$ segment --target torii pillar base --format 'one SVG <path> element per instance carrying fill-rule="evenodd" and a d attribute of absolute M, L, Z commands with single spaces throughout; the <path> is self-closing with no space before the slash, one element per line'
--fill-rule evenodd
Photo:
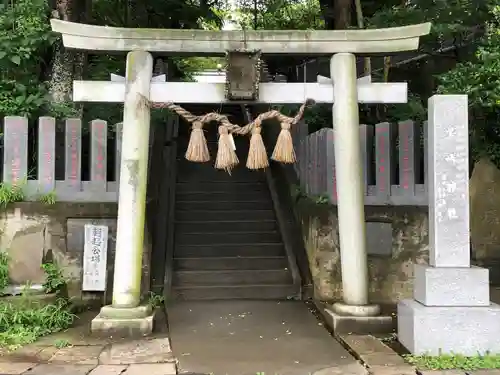
<path fill-rule="evenodd" d="M 102 306 L 100 313 L 91 321 L 91 333 L 100 336 L 127 337 L 141 337 L 151 335 L 153 331 L 154 325 L 155 310 L 149 305 L 142 305 L 132 308 L 118 308 L 111 305 Z"/>

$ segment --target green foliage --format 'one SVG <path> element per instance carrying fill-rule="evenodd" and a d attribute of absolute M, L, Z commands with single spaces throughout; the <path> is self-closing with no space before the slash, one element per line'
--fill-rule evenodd
<path fill-rule="evenodd" d="M 324 29 L 324 23 L 321 14 L 321 8 L 318 0 L 306 0 L 302 1 L 286 0 L 268 0 L 264 1 L 252 0 L 240 0 L 238 13 L 240 25 L 243 29 L 249 29 L 286 30 L 307 30 Z"/>
<path fill-rule="evenodd" d="M 51 191 L 47 193 L 40 196 L 39 199 L 40 202 L 47 205 L 52 205 L 56 203 L 57 197 L 55 191 Z"/>
<path fill-rule="evenodd" d="M 0 301 L 0 347 L 10 350 L 14 350 L 22 346 L 33 342 L 43 336 L 66 329 L 71 325 L 75 317 L 69 310 L 69 306 L 67 301 L 62 299 L 58 300 L 55 304 L 42 306 L 31 299 L 29 294 L 24 294 L 22 303 L 12 303 Z"/>
<path fill-rule="evenodd" d="M 492 369 L 496 369 L 500 368 L 500 354 L 491 354 L 472 356 L 467 356 L 451 354 L 444 354 L 437 356 L 430 356 L 424 355 L 420 356 L 412 355 L 408 355 L 404 356 L 406 361 L 420 369 L 443 370 L 456 369 L 469 370 Z"/>
<path fill-rule="evenodd" d="M 386 121 L 394 122 L 411 119 L 417 122 L 421 122 L 427 119 L 427 112 L 426 108 L 423 103 L 421 98 L 417 94 L 408 93 L 408 102 L 404 104 L 400 104 L 386 105 Z"/>
<path fill-rule="evenodd" d="M 71 344 L 68 340 L 64 339 L 59 339 L 54 342 L 54 348 L 55 346 L 58 350 L 59 349 L 65 348 L 71 346 Z"/>
<path fill-rule="evenodd" d="M 300 186 L 294 185 L 292 185 L 290 189 L 290 193 L 291 197 L 294 202 L 297 202 L 302 199 L 306 199 L 310 200 L 316 204 L 319 205 L 328 205 L 330 204 L 330 200 L 328 196 L 323 194 L 319 195 L 315 195 L 313 196 L 309 195 L 305 192 L 303 190 Z"/>
<path fill-rule="evenodd" d="M 315 132 L 323 128 L 327 128 L 332 126 L 332 108 L 331 104 L 316 104 L 310 107 L 308 107 L 304 113 L 303 119 L 308 126 L 308 132 L 311 133 Z M 301 105 L 276 105 L 271 108 L 279 111 L 283 114 L 291 117 L 295 116 Z"/>
<path fill-rule="evenodd" d="M 61 270 L 56 264 L 52 263 L 46 263 L 42 265 L 42 267 L 46 275 L 46 278 L 42 286 L 46 294 L 60 292 L 66 285 L 66 280 Z"/>
<path fill-rule="evenodd" d="M 4 209 L 9 203 L 20 202 L 25 199 L 25 195 L 22 184 L 18 184 L 0 183 L 0 204 Z"/>
<path fill-rule="evenodd" d="M 411 2 L 401 2 L 397 5 L 386 3 L 365 21 L 369 28 L 376 28 L 402 26 L 427 22 L 432 22 L 432 27 L 430 35 L 421 38 L 419 50 L 430 54 L 429 60 L 436 61 L 438 74 L 449 67 L 445 67 L 444 60 L 434 57 L 437 51 L 444 47 L 448 47 L 453 43 L 458 44 L 468 36 L 479 33 L 481 26 L 493 18 L 488 9 L 486 0 L 443 0 L 439 1 L 429 0 L 416 0 Z M 426 105 L 427 97 L 423 98 L 414 95 L 409 97 L 408 104 L 389 105 L 383 106 L 386 110 L 384 121 L 392 121 L 410 119 L 422 121 L 426 116 Z M 406 73 L 409 81 L 415 73 L 409 70 L 408 66 L 416 66 L 420 63 L 416 62 L 406 65 Z M 379 80 L 382 76 L 383 70 L 373 71 L 374 78 Z M 416 78 L 412 81 L 418 86 Z"/>
<path fill-rule="evenodd" d="M 461 32 L 469 32 L 488 20 L 490 16 L 487 9 L 487 0 L 443 0 L 439 1 L 429 0 L 417 0 L 410 3 L 401 1 L 400 5 L 392 6 L 387 5 L 380 9 L 369 19 L 367 23 L 370 28 L 391 27 L 422 23 L 423 22 L 432 22 L 431 36 L 423 38 L 425 45 L 438 43 Z"/>
<path fill-rule="evenodd" d="M 439 76 L 438 92 L 444 94 L 468 94 L 471 122 L 471 145 L 474 158 L 487 156 L 500 167 L 500 42 L 500 4 L 499 0 L 494 0 L 490 11 L 492 20 L 488 23 L 486 33 L 481 42 L 473 59 L 459 64 L 452 70 Z"/>
<path fill-rule="evenodd" d="M 49 8 L 46 0 L 18 0 L 0 3 L 0 116 L 17 115 L 41 114 L 40 110 L 48 101 L 46 86 L 41 79 L 42 56 L 54 41 L 54 37 L 51 33 L 48 21 Z"/>
<path fill-rule="evenodd" d="M 52 46 L 58 36 L 51 32 L 49 20 L 51 11 L 48 0 L 18 0 L 0 2 L 0 118 L 9 115 L 27 116 L 32 119 L 41 115 L 51 115 L 59 118 L 81 116 L 74 103 L 51 103 L 48 93 L 46 80 L 49 74 Z M 95 24 L 122 27 L 194 28 L 198 28 L 202 24 L 217 28 L 221 25 L 220 12 L 216 11 L 222 1 L 203 0 L 194 2 L 181 0 L 171 0 L 133 3 L 116 0 L 94 0 L 92 4 L 92 12 L 84 15 Z M 125 62 L 124 56 L 96 55 L 89 54 L 85 79 L 99 79 L 109 80 L 109 73 L 124 74 Z M 112 124 L 122 121 L 122 104 L 90 104 L 85 106 L 84 118 L 88 119 L 101 118 Z M 178 71 L 186 68 L 189 79 L 189 67 L 195 70 L 214 64 L 210 59 L 187 59 L 172 60 Z M 67 5 L 71 8 L 76 0 L 72 0 Z"/>
<path fill-rule="evenodd" d="M 165 299 L 164 296 L 156 294 L 152 292 L 150 292 L 148 298 L 148 304 L 154 309 L 161 306 L 165 303 Z"/>
<path fill-rule="evenodd" d="M 92 13 L 90 17 L 95 24 L 119 27 L 168 28 L 196 29 L 202 27 L 209 29 L 219 29 L 222 23 L 221 19 L 223 0 L 209 1 L 205 0 L 197 1 L 173 0 L 154 0 L 147 2 L 128 2 L 120 0 L 94 0 L 92 4 Z M 86 79 L 95 80 L 109 80 L 110 73 L 125 75 L 125 56 L 119 55 L 88 54 Z M 220 59 L 207 57 L 182 58 L 174 57 L 165 57 L 164 61 L 174 67 L 168 74 L 174 73 L 180 76 L 168 77 L 175 79 L 191 80 L 193 73 L 200 70 L 216 68 L 217 64 Z M 115 124 L 123 121 L 123 105 L 111 103 L 85 104 L 83 117 L 88 121 L 97 118 L 105 120 L 110 124 Z M 152 111 L 152 123 L 165 123 L 165 111 Z"/>
<path fill-rule="evenodd" d="M 4 290 L 9 284 L 9 257 L 7 253 L 3 251 L 0 251 L 0 296 Z"/>
<path fill-rule="evenodd" d="M 28 291 L 29 285 L 26 286 L 20 301 L 12 302 L 0 299 L 0 347 L 9 350 L 14 350 L 26 344 L 32 343 L 42 336 L 68 328 L 72 323 L 75 317 L 70 311 L 70 307 L 69 302 L 65 299 L 59 299 L 54 305 L 43 305 L 36 301 L 36 297 L 32 297 Z M 44 264 L 43 267 L 47 275 L 46 281 L 44 285 L 45 290 L 57 290 L 61 288 L 62 275 L 53 265 Z M 8 286 L 9 282 L 8 270 L 9 258 L 5 252 L 0 252 L 0 294 Z"/>
<path fill-rule="evenodd" d="M 219 64 L 223 67 L 225 66 L 225 59 L 221 57 L 191 57 L 189 58 L 172 58 L 173 62 L 179 70 L 183 72 L 183 80 L 188 81 L 192 81 L 195 73 L 201 72 L 209 70 L 217 69 Z"/>

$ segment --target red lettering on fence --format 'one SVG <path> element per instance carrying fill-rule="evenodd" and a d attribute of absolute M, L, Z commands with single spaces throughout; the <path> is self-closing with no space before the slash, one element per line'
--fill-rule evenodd
<path fill-rule="evenodd" d="M 50 145 L 52 144 L 50 137 L 51 133 L 46 131 L 45 127 L 43 127 L 43 132 L 42 137 L 43 135 L 45 139 L 44 146 L 45 150 L 42 150 L 47 168 L 45 171 L 45 176 L 42 176 L 42 179 L 48 184 L 49 184 L 53 181 L 53 176 L 51 172 L 53 169 L 53 159 L 52 154 L 50 149 Z"/>
<path fill-rule="evenodd" d="M 11 178 L 13 182 L 19 181 L 19 174 L 21 166 L 21 162 L 20 158 L 19 147 L 20 136 L 19 135 L 19 127 L 17 123 L 15 123 L 15 127 L 11 127 L 12 133 L 12 142 L 14 143 L 11 166 Z"/>
<path fill-rule="evenodd" d="M 407 135 L 403 137 L 404 140 L 402 145 L 403 149 L 403 168 L 402 185 L 404 189 L 408 189 L 409 187 L 409 150 L 408 133 L 405 132 L 410 130 L 405 126 L 405 131 L 403 135 Z"/>
<path fill-rule="evenodd" d="M 70 130 L 71 154 L 70 176 L 69 178 L 75 186 L 79 177 L 78 174 L 78 145 L 77 126 L 72 125 Z"/>

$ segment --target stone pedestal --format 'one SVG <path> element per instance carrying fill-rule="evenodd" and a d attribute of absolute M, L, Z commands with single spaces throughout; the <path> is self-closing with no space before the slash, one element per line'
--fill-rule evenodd
<path fill-rule="evenodd" d="M 484 352 L 500 353 L 500 340 L 498 339 L 500 331 L 500 306 L 492 303 L 488 306 L 427 306 L 414 300 L 403 300 L 398 305 L 398 339 L 411 353 L 418 354 L 439 355 L 443 353 L 454 353 L 473 356 Z"/>
<path fill-rule="evenodd" d="M 110 305 L 102 307 L 100 313 L 91 321 L 91 333 L 99 335 L 106 335 L 122 337 L 138 337 L 152 334 L 154 326 L 154 317 L 155 311 L 148 305 L 144 305 L 133 308 L 117 308 Z"/>
<path fill-rule="evenodd" d="M 429 265 L 415 265 L 414 300 L 402 300 L 398 305 L 398 339 L 411 353 L 418 354 L 438 355 L 442 353 L 450 353 L 466 355 L 475 355 L 488 352 L 500 353 L 500 306 L 490 302 L 488 270 L 477 267 L 470 267 L 468 160 L 468 130 L 467 95 L 438 95 L 429 99 L 429 123 L 427 132 L 429 211 Z"/>

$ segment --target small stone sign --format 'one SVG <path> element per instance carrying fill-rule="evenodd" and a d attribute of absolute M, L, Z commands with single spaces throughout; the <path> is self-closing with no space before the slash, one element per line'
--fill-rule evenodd
<path fill-rule="evenodd" d="M 85 227 L 83 265 L 83 281 L 82 290 L 87 291 L 105 291 L 106 287 L 107 265 L 108 226 L 86 224 Z"/>

